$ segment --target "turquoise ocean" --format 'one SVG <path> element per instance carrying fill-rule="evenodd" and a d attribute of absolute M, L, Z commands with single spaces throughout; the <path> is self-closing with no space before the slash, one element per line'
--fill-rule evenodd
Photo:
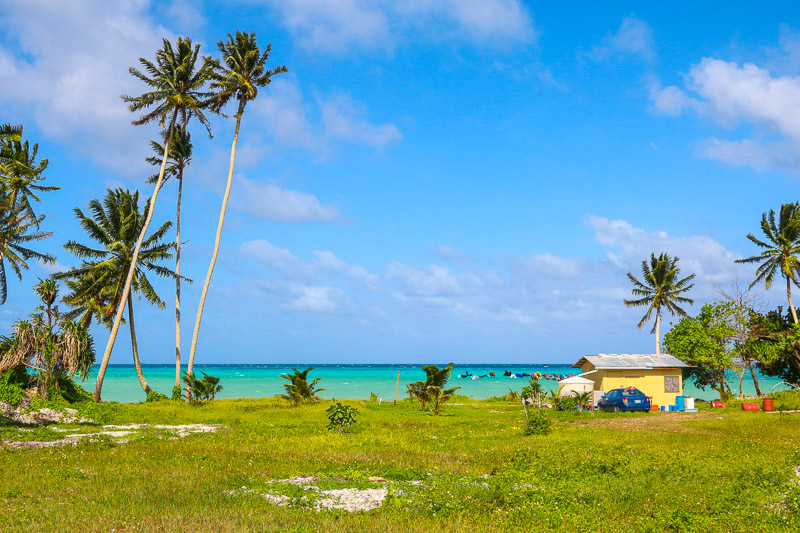
<path fill-rule="evenodd" d="M 233 365 L 195 365 L 196 371 L 221 378 L 222 390 L 218 398 L 243 398 L 270 397 L 283 392 L 282 384 L 287 383 L 280 375 L 290 373 L 293 367 L 303 369 L 313 365 L 309 378 L 323 378 L 318 386 L 325 389 L 319 397 L 342 399 L 368 399 L 372 392 L 379 394 L 382 401 L 393 401 L 399 372 L 398 399 L 405 398 L 406 383 L 425 379 L 420 365 L 404 364 L 391 365 L 335 364 L 301 365 L 237 364 Z M 457 392 L 478 399 L 507 394 L 510 388 L 519 392 L 527 383 L 529 378 L 511 378 L 502 376 L 506 370 L 515 374 L 540 372 L 544 374 L 572 375 L 581 370 L 565 365 L 552 364 L 530 365 L 482 364 L 455 366 L 450 385 L 463 387 Z M 126 402 L 142 402 L 145 396 L 139 384 L 133 365 L 108 365 L 101 397 L 104 401 Z M 175 365 L 143 365 L 143 372 L 151 388 L 169 396 L 175 380 Z M 709 400 L 718 396 L 713 389 L 699 390 L 687 382 L 684 387 L 686 396 Z M 762 392 L 781 382 L 776 378 L 759 376 Z M 749 373 L 745 377 L 743 388 L 745 395 L 755 395 L 755 389 Z M 456 376 L 468 373 L 478 376 L 487 375 L 493 370 L 497 376 L 473 380 Z M 731 374 L 729 381 L 735 394 L 739 392 L 738 375 Z M 541 379 L 544 389 L 557 389 L 556 380 Z M 96 369 L 82 386 L 91 391 L 96 374 Z M 786 389 L 782 384 L 776 390 Z"/>

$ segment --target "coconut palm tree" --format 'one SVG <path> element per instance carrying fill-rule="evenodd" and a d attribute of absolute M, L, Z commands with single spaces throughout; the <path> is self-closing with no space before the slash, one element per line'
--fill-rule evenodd
<path fill-rule="evenodd" d="M 133 255 L 139 236 L 151 209 L 151 203 L 147 202 L 142 212 L 139 208 L 139 194 L 121 189 L 108 190 L 102 203 L 96 199 L 89 202 L 90 217 L 78 208 L 73 210 L 81 226 L 93 240 L 100 244 L 103 248 L 95 248 L 69 240 L 63 247 L 83 260 L 81 266 L 65 272 L 54 274 L 53 278 L 70 280 L 73 292 L 65 301 L 87 312 L 96 313 L 95 318 L 109 325 L 110 315 L 127 305 L 133 357 L 138 379 L 145 393 L 151 390 L 142 372 L 139 358 L 133 311 L 132 292 L 141 295 L 149 302 L 163 309 L 165 305 L 147 278 L 147 271 L 165 277 L 175 277 L 176 273 L 158 263 L 172 258 L 171 250 L 175 247 L 174 243 L 161 242 L 173 223 L 166 222 L 142 242 L 138 256 Z M 126 287 L 126 276 L 132 264 L 134 274 L 131 284 Z"/>
<path fill-rule="evenodd" d="M 164 152 L 158 179 L 150 202 L 152 207 L 148 212 L 132 254 L 132 259 L 121 295 L 122 299 L 117 307 L 108 342 L 102 358 L 93 394 L 94 401 L 99 402 L 105 373 L 116 338 L 135 273 L 138 257 L 154 211 L 158 194 L 161 187 L 170 150 L 169 146 L 179 117 L 184 128 L 192 117 L 196 117 L 208 130 L 209 125 L 203 111 L 207 106 L 210 93 L 202 91 L 212 69 L 210 62 L 204 59 L 199 67 L 197 66 L 200 45 L 192 46 L 191 39 L 179 37 L 175 49 L 167 39 L 163 39 L 163 47 L 157 51 L 155 63 L 140 57 L 140 62 L 146 74 L 131 66 L 128 72 L 153 89 L 139 96 L 122 96 L 123 100 L 128 103 L 130 112 L 148 111 L 131 123 L 138 125 L 156 122 L 167 129 Z"/>
<path fill-rule="evenodd" d="M 276 396 L 292 402 L 296 408 L 300 403 L 313 403 L 319 401 L 318 394 L 326 389 L 317 389 L 316 386 L 323 378 L 316 378 L 310 384 L 307 380 L 308 373 L 315 367 L 310 367 L 301 372 L 293 368 L 293 374 L 282 374 L 280 377 L 290 382 L 283 385 L 287 394 L 276 394 Z M 187 372 L 186 375 L 189 379 L 193 378 L 193 375 Z"/>
<path fill-rule="evenodd" d="M 228 33 L 228 41 L 218 41 L 218 47 L 223 60 L 214 62 L 213 80 L 210 88 L 217 91 L 212 106 L 213 111 L 220 112 L 228 102 L 234 99 L 238 101 L 238 107 L 235 116 L 236 121 L 231 151 L 228 179 L 223 197 L 213 252 L 199 303 L 193 335 L 187 371 L 192 374 L 200 325 L 205 301 L 219 250 L 221 235 L 232 182 L 238 138 L 241 121 L 246 105 L 257 97 L 259 88 L 268 85 L 275 74 L 288 72 L 284 65 L 269 70 L 266 65 L 271 49 L 270 43 L 262 50 L 258 45 L 255 33 L 236 32 L 235 37 Z"/>
<path fill-rule="evenodd" d="M 631 273 L 627 273 L 628 278 L 633 284 L 632 294 L 640 298 L 632 300 L 624 300 L 626 307 L 638 307 L 647 306 L 647 311 L 636 327 L 641 328 L 651 317 L 654 309 L 656 313 L 655 323 L 651 333 L 655 333 L 656 339 L 656 354 L 660 356 L 660 327 L 662 307 L 669 311 L 672 315 L 687 316 L 686 312 L 678 305 L 684 303 L 693 304 L 694 300 L 681 296 L 691 289 L 694 285 L 689 283 L 695 276 L 694 273 L 680 280 L 680 269 L 677 265 L 678 257 L 671 258 L 667 253 L 662 253 L 657 257 L 651 253 L 650 262 L 642 261 L 642 281 L 637 280 Z"/>
<path fill-rule="evenodd" d="M 766 240 L 762 241 L 751 233 L 746 236 L 752 242 L 764 250 L 758 255 L 738 260 L 737 263 L 760 263 L 756 271 L 756 279 L 750 284 L 750 288 L 763 281 L 769 290 L 778 271 L 785 279 L 788 303 L 794 323 L 798 325 L 798 319 L 795 307 L 792 300 L 791 289 L 792 283 L 798 286 L 798 271 L 800 267 L 800 260 L 798 256 L 800 252 L 800 204 L 796 203 L 782 204 L 777 221 L 774 209 L 762 214 L 761 228 Z"/>
<path fill-rule="evenodd" d="M 31 219 L 26 199 L 22 199 L 16 208 L 8 210 L 0 210 L 0 304 L 4 304 L 7 297 L 7 289 L 6 266 L 11 267 L 18 279 L 22 280 L 22 270 L 29 270 L 28 260 L 34 259 L 44 263 L 54 264 L 56 258 L 52 255 L 38 252 L 28 247 L 29 243 L 45 239 L 53 234 L 53 232 L 39 232 L 39 227 L 45 216 L 41 215 Z"/>
<path fill-rule="evenodd" d="M 37 193 L 55 190 L 59 187 L 40 185 L 46 179 L 43 174 L 48 165 L 48 159 L 37 161 L 38 151 L 38 144 L 31 145 L 28 141 L 22 142 L 22 126 L 0 125 L 0 304 L 4 304 L 7 297 L 6 263 L 10 265 L 21 280 L 21 270 L 30 268 L 25 260 L 34 259 L 47 263 L 52 263 L 56 260 L 50 255 L 36 252 L 25 245 L 49 237 L 53 233 L 38 231 L 45 215 L 36 215 L 31 205 L 32 201 L 40 201 Z"/>
<path fill-rule="evenodd" d="M 191 161 L 192 153 L 192 147 L 191 136 L 185 127 L 176 127 L 174 132 L 169 154 L 168 162 L 162 182 L 162 186 L 173 176 L 177 182 L 176 234 L 175 249 L 176 297 L 175 301 L 176 323 L 176 368 L 175 387 L 181 388 L 181 310 L 180 306 L 181 294 L 180 260 L 181 256 L 181 210 L 183 177 L 184 171 Z M 147 162 L 156 165 L 160 165 L 165 151 L 165 146 L 152 140 L 151 144 L 156 156 L 147 158 Z M 154 184 L 158 182 L 158 175 L 154 175 L 149 179 L 149 183 Z M 165 130 L 162 135 L 166 143 L 167 132 Z"/>

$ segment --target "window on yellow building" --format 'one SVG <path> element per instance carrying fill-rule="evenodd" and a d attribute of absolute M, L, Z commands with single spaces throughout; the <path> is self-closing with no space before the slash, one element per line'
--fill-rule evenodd
<path fill-rule="evenodd" d="M 665 386 L 664 393 L 680 393 L 680 378 L 677 376 L 665 376 L 664 380 Z"/>

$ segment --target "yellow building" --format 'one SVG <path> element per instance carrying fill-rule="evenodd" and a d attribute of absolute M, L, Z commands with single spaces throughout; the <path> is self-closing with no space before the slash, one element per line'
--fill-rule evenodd
<path fill-rule="evenodd" d="M 618 388 L 633 386 L 652 398 L 652 403 L 660 406 L 676 404 L 676 396 L 683 395 L 682 369 L 690 366 L 671 355 L 631 354 L 600 354 L 584 356 L 572 366 L 582 370 L 581 376 L 594 381 L 594 391 L 607 391 Z"/>

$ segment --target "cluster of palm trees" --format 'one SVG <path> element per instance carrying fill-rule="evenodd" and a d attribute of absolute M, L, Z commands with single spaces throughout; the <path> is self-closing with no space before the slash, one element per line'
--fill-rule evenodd
<path fill-rule="evenodd" d="M 141 217 L 131 213 L 114 229 L 127 232 L 124 246 L 110 248 L 102 232 L 97 232 L 106 213 L 94 209 L 94 222 L 76 211 L 87 232 L 104 245 L 105 255 L 98 254 L 99 250 L 68 243 L 68 248 L 85 261 L 81 266 L 62 275 L 74 285 L 71 300 L 96 316 L 110 327 L 110 336 L 102 357 L 93 394 L 95 401 L 99 401 L 105 374 L 127 303 L 137 375 L 145 391 L 149 390 L 138 363 L 130 300 L 133 292 L 140 293 L 151 302 L 164 306 L 147 280 L 145 270 L 176 280 L 176 387 L 180 387 L 181 351 L 180 326 L 180 282 L 186 279 L 180 275 L 180 217 L 183 177 L 192 155 L 190 124 L 198 121 L 210 135 L 210 125 L 207 114 L 221 115 L 229 102 L 235 101 L 237 106 L 229 169 L 211 260 L 200 298 L 187 368 L 189 375 L 193 375 L 193 366 L 204 305 L 217 257 L 232 180 L 240 125 L 247 104 L 258 96 L 258 89 L 269 84 L 272 76 L 288 71 L 284 65 L 270 69 L 266 65 L 271 49 L 270 44 L 261 49 L 254 33 L 238 32 L 217 43 L 221 58 L 200 57 L 200 45 L 193 45 L 190 38 L 179 37 L 175 45 L 165 38 L 153 61 L 140 58 L 141 70 L 131 67 L 129 72 L 148 87 L 148 91 L 138 96 L 122 96 L 132 113 L 143 113 L 133 121 L 134 126 L 157 122 L 163 129 L 162 143 L 152 143 L 156 156 L 147 160 L 160 166 L 158 174 L 150 179 L 155 188 Z M 177 182 L 176 243 L 164 244 L 159 242 L 171 225 L 167 223 L 148 237 L 148 231 L 161 187 L 172 177 Z M 109 192 L 106 208 L 118 198 L 124 203 L 136 196 L 124 191 Z M 174 271 L 158 264 L 158 260 L 171 258 L 173 249 L 176 262 Z M 99 304 L 99 312 L 88 310 Z"/>
<path fill-rule="evenodd" d="M 235 124 L 228 174 L 211 259 L 200 297 L 187 367 L 187 376 L 192 376 L 203 310 L 218 254 L 232 181 L 240 126 L 247 104 L 257 97 L 259 89 L 269 84 L 273 75 L 288 71 L 285 66 L 267 68 L 271 45 L 261 48 L 254 33 L 237 32 L 216 43 L 220 58 L 203 57 L 190 38 L 179 37 L 174 45 L 165 38 L 153 61 L 141 58 L 139 69 L 132 67 L 128 71 L 147 86 L 147 91 L 137 96 L 122 95 L 131 112 L 140 114 L 132 122 L 135 126 L 156 123 L 163 128 L 160 142 L 151 141 L 154 155 L 145 159 L 160 169 L 148 180 L 155 188 L 141 211 L 138 193 L 122 189 L 108 190 L 103 200 L 91 200 L 87 214 L 77 207 L 74 211 L 81 226 L 94 242 L 91 246 L 70 240 L 63 247 L 82 261 L 79 266 L 53 275 L 53 280 L 64 280 L 69 292 L 62 300 L 73 308 L 66 316 L 86 329 L 93 321 L 104 325 L 111 331 L 100 364 L 93 396 L 99 402 L 107 367 L 126 309 L 137 376 L 144 391 L 151 392 L 140 366 L 134 322 L 133 295 L 137 295 L 162 308 L 166 305 L 156 292 L 147 275 L 153 274 L 174 279 L 176 284 L 176 364 L 175 387 L 180 391 L 181 375 L 181 281 L 190 281 L 181 274 L 181 206 L 184 174 L 192 159 L 191 125 L 198 121 L 211 137 L 209 114 L 225 116 L 223 112 L 230 102 L 236 103 Z M 30 259 L 54 264 L 55 257 L 29 249 L 26 244 L 49 236 L 53 233 L 38 229 L 45 216 L 35 214 L 32 204 L 39 201 L 38 193 L 57 188 L 41 185 L 48 160 L 36 161 L 38 146 L 22 142 L 22 126 L 2 125 L 0 129 L 0 305 L 7 299 L 5 268 L 8 264 L 20 278 Z M 149 229 L 160 190 L 171 178 L 177 185 L 176 234 L 174 243 L 164 240 L 173 223 L 168 221 L 150 234 Z M 175 257 L 174 270 L 162 263 Z"/>
<path fill-rule="evenodd" d="M 782 205 L 778 214 L 773 210 L 763 213 L 760 226 L 764 237 L 760 238 L 751 233 L 746 237 L 761 249 L 761 253 L 734 261 L 737 263 L 758 264 L 754 279 L 749 286 L 750 289 L 763 282 L 767 290 L 771 287 L 777 274 L 783 277 L 786 283 L 786 294 L 791 315 L 795 325 L 798 324 L 797 312 L 793 303 L 791 291 L 793 285 L 800 287 L 800 203 L 790 203 Z M 638 279 L 629 272 L 627 276 L 633 285 L 632 293 L 637 299 L 623 300 L 627 307 L 647 307 L 647 311 L 638 324 L 639 329 L 649 321 L 655 311 L 655 323 L 651 332 L 656 334 L 656 353 L 660 356 L 660 328 L 662 307 L 674 315 L 686 317 L 687 313 L 678 304 L 694 304 L 693 300 L 684 296 L 695 284 L 688 283 L 695 277 L 695 273 L 680 279 L 680 269 L 677 265 L 679 258 L 670 256 L 666 253 L 662 253 L 657 257 L 652 253 L 649 261 L 642 261 L 642 280 Z"/>

